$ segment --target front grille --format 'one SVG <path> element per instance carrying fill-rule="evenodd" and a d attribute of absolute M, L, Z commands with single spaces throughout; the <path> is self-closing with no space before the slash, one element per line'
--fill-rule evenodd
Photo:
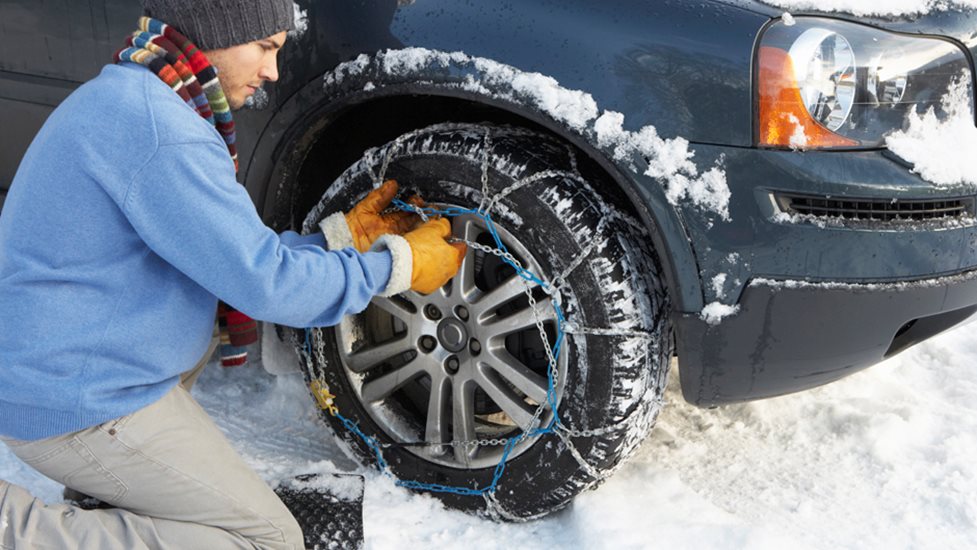
<path fill-rule="evenodd" d="M 782 211 L 789 214 L 797 214 L 819 218 L 832 218 L 865 221 L 880 221 L 884 222 L 941 220 L 965 218 L 973 218 L 975 214 L 975 197 L 964 197 L 934 200 L 900 200 L 894 199 L 840 198 L 776 193 L 775 199 Z"/>

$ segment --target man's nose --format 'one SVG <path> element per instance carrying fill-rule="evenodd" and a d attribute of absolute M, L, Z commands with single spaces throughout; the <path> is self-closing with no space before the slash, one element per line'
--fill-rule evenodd
<path fill-rule="evenodd" d="M 272 82 L 276 82 L 279 78 L 279 74 L 277 64 L 277 59 L 269 64 L 264 65 L 259 73 L 259 77 Z"/>

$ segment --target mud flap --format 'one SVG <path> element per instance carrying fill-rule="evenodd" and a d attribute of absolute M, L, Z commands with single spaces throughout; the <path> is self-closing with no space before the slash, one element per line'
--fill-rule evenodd
<path fill-rule="evenodd" d="M 362 475 L 348 474 L 312 474 L 300 476 L 281 482 L 275 492 L 297 520 L 304 533 L 306 549 L 311 550 L 344 549 L 361 549 L 364 541 L 362 511 L 364 492 L 364 479 Z"/>

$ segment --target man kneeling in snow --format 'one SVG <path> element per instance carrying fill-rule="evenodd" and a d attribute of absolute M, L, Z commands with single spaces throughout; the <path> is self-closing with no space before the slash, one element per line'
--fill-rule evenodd
<path fill-rule="evenodd" d="M 379 214 L 396 193 L 396 183 L 388 182 L 347 215 L 331 216 L 325 224 L 333 250 L 340 239 L 352 247 L 328 251 L 324 235 L 276 234 L 262 223 L 245 189 L 235 181 L 236 156 L 231 113 L 266 81 L 277 81 L 277 54 L 294 22 L 292 0 L 144 0 L 146 15 L 114 63 L 71 95 L 50 117 L 25 155 L 11 187 L 0 223 L 0 436 L 22 460 L 67 487 L 103 501 L 113 508 L 87 511 L 67 504 L 46 506 L 23 489 L 0 480 L 0 548 L 303 548 L 302 530 L 278 498 L 240 458 L 187 390 L 215 347 L 215 314 L 220 300 L 255 318 L 297 327 L 334 325 L 346 314 L 362 311 L 375 294 L 434 291 L 456 273 L 465 245 L 447 243 L 450 227 L 443 218 L 419 226 L 407 214 Z"/>

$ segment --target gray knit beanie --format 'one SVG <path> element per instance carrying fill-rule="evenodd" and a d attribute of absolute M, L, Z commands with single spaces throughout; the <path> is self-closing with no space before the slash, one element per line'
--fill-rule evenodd
<path fill-rule="evenodd" d="M 291 31 L 294 27 L 293 0 L 142 0 L 145 15 L 161 21 L 177 29 L 202 50 L 221 49 L 269 37 L 282 31 Z"/>

